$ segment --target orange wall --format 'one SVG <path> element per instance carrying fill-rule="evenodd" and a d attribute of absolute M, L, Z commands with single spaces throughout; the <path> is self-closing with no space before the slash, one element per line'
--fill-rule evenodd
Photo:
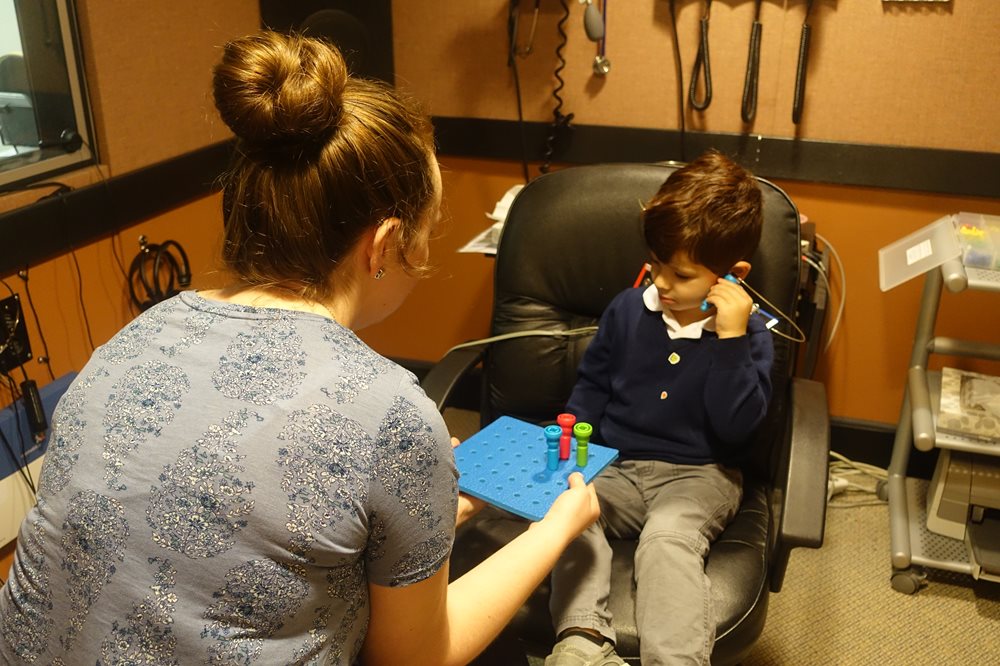
<path fill-rule="evenodd" d="M 119 174 L 229 137 L 211 109 L 208 74 L 225 39 L 257 28 L 257 4 L 228 0 L 212 3 L 183 0 L 155 8 L 82 0 L 79 4 L 85 60 L 105 169 L 99 174 L 93 168 L 66 177 L 82 186 L 108 173 Z M 818 375 L 827 382 L 832 415 L 892 423 L 896 418 L 919 298 L 919 279 L 883 294 L 877 287 L 877 249 L 950 212 L 965 210 L 1000 214 L 1000 201 L 794 182 L 780 182 L 844 260 L 845 276 L 834 275 L 834 295 L 839 295 L 847 278 L 846 311 L 829 353 L 822 359 Z M 433 243 L 440 271 L 418 287 L 395 317 L 362 333 L 362 337 L 386 355 L 419 360 L 436 360 L 452 345 L 487 334 L 491 302 L 492 259 L 478 255 L 458 254 L 454 251 L 490 223 L 485 214 L 510 186 L 520 182 L 520 167 L 516 163 L 441 156 L 450 224 L 446 235 Z M 195 288 L 218 283 L 215 261 L 220 225 L 218 196 L 193 202 L 76 251 L 82 273 L 85 309 L 95 344 L 103 341 L 133 316 L 127 305 L 123 278 L 112 250 L 116 239 L 120 259 L 127 266 L 136 252 L 139 233 L 158 243 L 173 238 L 185 246 L 193 266 Z M 72 256 L 64 255 L 30 268 L 29 279 L 40 321 L 28 321 L 34 354 L 41 354 L 37 325 L 44 329 L 55 374 L 81 369 L 90 351 Z M 947 295 L 943 309 L 944 331 L 996 339 L 1000 312 L 985 294 Z M 0 198 L 0 210 L 24 204 L 27 196 Z M 15 276 L 5 276 L 9 284 L 23 295 L 23 282 Z M 27 371 L 42 383 L 46 374 L 32 364 Z M 141 45 L 125 35 L 142 35 Z"/>
<path fill-rule="evenodd" d="M 1000 200 L 964 198 L 875 189 L 790 182 L 780 182 L 805 215 L 817 224 L 817 231 L 840 253 L 846 277 L 846 309 L 828 353 L 822 357 L 816 376 L 827 384 L 831 416 L 895 423 L 901 402 L 924 279 L 915 278 L 883 293 L 879 288 L 877 250 L 946 215 L 964 210 L 1000 215 Z M 938 335 L 1000 342 L 1000 301 L 995 293 L 967 292 L 957 295 L 945 292 L 939 314 Z M 1000 374 L 1000 365 L 949 358 L 947 363 Z M 833 308 L 844 294 L 844 276 L 833 274 Z M 931 366 L 938 367 L 945 358 L 934 358 Z"/>

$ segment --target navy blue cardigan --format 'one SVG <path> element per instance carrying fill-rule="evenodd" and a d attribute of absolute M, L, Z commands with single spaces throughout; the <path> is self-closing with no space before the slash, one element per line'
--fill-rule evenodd
<path fill-rule="evenodd" d="M 643 288 L 630 288 L 617 295 L 602 315 L 597 332 L 580 363 L 577 381 L 565 409 L 594 426 L 593 440 L 620 450 L 620 459 L 652 459 L 687 464 L 736 464 L 744 457 L 746 444 L 766 413 L 771 391 L 770 373 L 773 361 L 773 341 L 760 316 L 751 316 L 746 335 L 736 338 L 719 339 L 714 332 L 704 330 L 700 339 L 669 339 L 661 312 L 651 311 L 643 304 Z M 679 358 L 675 364 L 668 360 L 675 352 Z"/>

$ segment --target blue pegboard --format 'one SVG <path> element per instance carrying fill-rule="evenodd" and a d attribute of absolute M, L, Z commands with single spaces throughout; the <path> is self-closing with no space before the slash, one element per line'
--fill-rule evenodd
<path fill-rule="evenodd" d="M 576 466 L 576 439 L 572 441 L 569 460 L 560 461 L 557 470 L 548 470 L 546 460 L 547 446 L 542 427 L 510 417 L 502 416 L 455 448 L 455 460 L 460 473 L 459 486 L 461 491 L 530 520 L 537 521 L 543 517 L 559 494 L 567 488 L 569 474 L 580 471 L 588 483 L 618 456 L 618 450 L 592 443 L 588 445 L 588 464 L 583 468 Z"/>

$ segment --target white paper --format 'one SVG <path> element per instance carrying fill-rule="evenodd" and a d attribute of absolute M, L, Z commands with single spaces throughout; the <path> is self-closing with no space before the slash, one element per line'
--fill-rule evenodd
<path fill-rule="evenodd" d="M 519 192 L 523 188 L 523 184 L 519 184 L 510 188 L 495 205 L 493 212 L 485 214 L 488 219 L 494 220 L 494 224 L 478 234 L 457 251 L 461 253 L 474 253 L 496 255 L 497 245 L 503 225 L 506 219 L 510 206 Z"/>

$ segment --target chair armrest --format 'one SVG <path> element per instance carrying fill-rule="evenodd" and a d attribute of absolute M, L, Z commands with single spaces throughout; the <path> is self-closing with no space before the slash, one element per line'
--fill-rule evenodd
<path fill-rule="evenodd" d="M 771 591 L 780 591 L 790 551 L 797 547 L 819 548 L 823 542 L 827 501 L 830 437 L 829 417 L 825 386 L 819 382 L 802 378 L 793 378 L 790 387 L 791 415 L 787 462 L 783 478 L 779 478 L 774 500 L 777 504 L 778 533 L 772 557 L 771 578 Z"/>
<path fill-rule="evenodd" d="M 487 345 L 485 344 L 455 349 L 448 352 L 441 360 L 434 364 L 421 381 L 421 385 L 426 394 L 433 400 L 438 410 L 443 411 L 450 401 L 452 394 L 462 377 L 482 359 Z"/>

